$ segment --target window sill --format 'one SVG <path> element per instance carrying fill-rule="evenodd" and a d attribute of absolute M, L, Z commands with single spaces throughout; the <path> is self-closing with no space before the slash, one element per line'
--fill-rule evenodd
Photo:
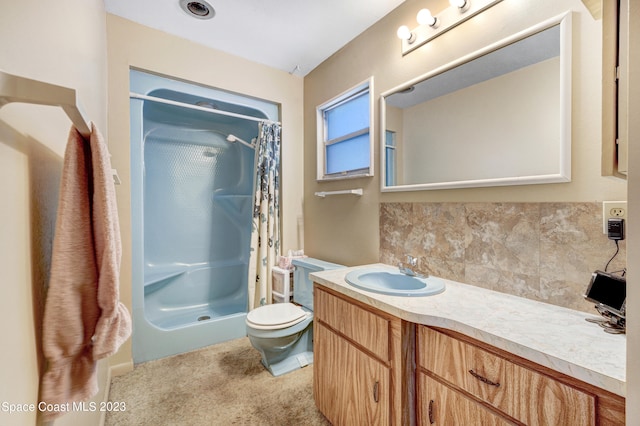
<path fill-rule="evenodd" d="M 363 173 L 359 174 L 355 174 L 340 176 L 335 176 L 319 178 L 316 179 L 317 182 L 326 182 L 344 180 L 362 178 L 367 178 L 372 177 L 375 175 L 372 173 Z"/>

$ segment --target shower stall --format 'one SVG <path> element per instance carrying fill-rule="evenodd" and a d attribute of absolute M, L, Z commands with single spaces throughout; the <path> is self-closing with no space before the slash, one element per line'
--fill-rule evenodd
<path fill-rule="evenodd" d="M 135 70 L 130 70 L 132 251 L 133 355 L 136 363 L 180 353 L 246 335 L 245 320 L 247 309 L 247 281 L 256 153 L 251 142 L 258 134 L 259 120 L 278 120 L 279 109 L 276 104 L 224 91 L 196 85 Z"/>

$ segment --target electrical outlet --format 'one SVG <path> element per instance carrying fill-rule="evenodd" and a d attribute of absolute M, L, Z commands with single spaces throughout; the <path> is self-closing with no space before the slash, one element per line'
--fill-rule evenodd
<path fill-rule="evenodd" d="M 625 219 L 626 222 L 627 218 L 627 201 L 603 201 L 602 205 L 603 207 L 603 233 L 607 235 L 608 225 L 608 219 L 613 218 Z"/>

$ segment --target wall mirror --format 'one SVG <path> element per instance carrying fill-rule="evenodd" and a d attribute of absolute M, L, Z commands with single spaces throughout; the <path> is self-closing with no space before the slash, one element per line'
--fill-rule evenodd
<path fill-rule="evenodd" d="M 571 14 L 567 12 L 396 87 L 381 95 L 381 149 L 382 191 L 402 191 L 568 182 L 571 177 Z"/>

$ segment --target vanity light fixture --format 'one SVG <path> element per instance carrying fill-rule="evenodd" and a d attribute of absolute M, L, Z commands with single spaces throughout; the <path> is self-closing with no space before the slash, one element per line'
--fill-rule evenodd
<path fill-rule="evenodd" d="M 450 2 L 451 6 L 456 7 L 459 9 L 464 9 L 465 7 L 469 2 L 468 2 L 465 0 L 449 0 L 449 4 Z"/>
<path fill-rule="evenodd" d="M 448 0 L 451 6 L 435 16 L 426 8 L 420 10 L 417 15 L 417 20 L 420 25 L 412 30 L 405 25 L 398 28 L 397 35 L 401 40 L 402 46 L 402 54 L 405 55 L 430 41 L 440 35 L 462 23 L 503 0 Z"/>
<path fill-rule="evenodd" d="M 401 40 L 405 40 L 409 43 L 411 43 L 416 40 L 415 39 L 415 34 L 405 25 L 399 27 L 397 31 L 397 35 Z"/>
<path fill-rule="evenodd" d="M 432 15 L 429 9 L 425 8 L 422 8 L 417 14 L 417 18 L 416 16 L 417 22 L 421 25 L 427 25 L 436 29 L 438 22 L 437 18 Z"/>

